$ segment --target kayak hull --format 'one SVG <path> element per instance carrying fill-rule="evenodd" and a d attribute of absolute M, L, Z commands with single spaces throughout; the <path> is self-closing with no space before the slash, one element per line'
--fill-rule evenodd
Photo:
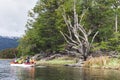
<path fill-rule="evenodd" d="M 34 67 L 36 65 L 34 64 L 10 64 L 11 66 L 15 66 L 26 67 Z"/>

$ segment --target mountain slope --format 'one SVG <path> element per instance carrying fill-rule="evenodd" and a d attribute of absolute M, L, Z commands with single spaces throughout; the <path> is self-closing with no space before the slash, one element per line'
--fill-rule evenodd
<path fill-rule="evenodd" d="M 14 48 L 18 46 L 18 39 L 20 38 L 12 37 L 6 37 L 0 36 L 0 50 L 1 50 L 9 48 Z"/>

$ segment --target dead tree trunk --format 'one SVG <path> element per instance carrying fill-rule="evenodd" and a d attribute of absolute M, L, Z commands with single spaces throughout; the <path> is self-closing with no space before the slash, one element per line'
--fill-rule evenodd
<path fill-rule="evenodd" d="M 73 7 L 74 13 L 74 20 L 73 18 L 74 23 L 73 25 L 69 16 L 67 17 L 65 13 L 63 15 L 64 20 L 68 28 L 68 30 L 69 34 L 66 34 L 61 31 L 61 33 L 68 44 L 72 46 L 72 48 L 80 52 L 78 53 L 81 54 L 83 57 L 85 61 L 88 56 L 89 50 L 90 52 L 91 44 L 92 44 L 95 37 L 98 33 L 98 31 L 93 35 L 95 36 L 93 36 L 91 41 L 88 40 L 89 35 L 91 34 L 91 30 L 87 31 L 85 29 L 81 24 L 82 19 L 85 14 L 84 12 L 81 17 L 80 21 L 79 23 L 77 12 L 76 14 L 76 10 L 75 3 L 76 3 L 75 0 L 74 1 L 74 9 Z"/>
<path fill-rule="evenodd" d="M 118 17 L 116 12 L 115 19 L 115 32 L 118 32 L 118 18 L 117 20 Z"/>

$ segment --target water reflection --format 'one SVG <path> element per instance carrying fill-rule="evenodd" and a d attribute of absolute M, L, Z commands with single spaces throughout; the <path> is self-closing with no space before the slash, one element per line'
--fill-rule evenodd
<path fill-rule="evenodd" d="M 27 67 L 29 68 L 21 67 L 11 67 L 11 71 L 12 75 L 16 76 L 18 78 L 16 79 L 23 80 L 35 80 L 35 68 L 33 67 Z"/>
<path fill-rule="evenodd" d="M 109 70 L 99 69 L 95 69 L 79 68 L 63 67 L 50 67 L 42 69 L 37 69 L 36 80 L 120 80 L 120 71 L 116 70 Z"/>
<path fill-rule="evenodd" d="M 23 67 L 14 67 L 10 66 L 9 62 L 11 61 L 5 60 L 0 60 L 0 80 L 120 80 L 120 71 L 118 70 L 110 70 L 98 69 L 94 69 L 80 68 L 64 67 L 59 67 L 61 66 L 57 67 L 31 67 L 27 68 Z"/>
<path fill-rule="evenodd" d="M 82 80 L 120 80 L 120 71 L 118 70 L 112 70 L 98 69 L 82 69 L 82 75 L 81 76 L 83 77 Z"/>

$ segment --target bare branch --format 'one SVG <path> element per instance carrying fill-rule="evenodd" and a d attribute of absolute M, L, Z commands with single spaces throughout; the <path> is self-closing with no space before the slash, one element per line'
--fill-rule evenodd
<path fill-rule="evenodd" d="M 60 32 L 63 36 L 66 41 L 68 44 L 77 45 L 79 44 L 66 34 L 64 34 L 61 30 Z M 69 41 L 69 40 L 71 40 Z M 70 42 L 70 41 L 72 41 Z M 67 38 L 68 38 L 68 39 Z M 72 43 L 71 43 L 72 42 Z"/>
<path fill-rule="evenodd" d="M 69 35 L 65 34 L 64 33 L 60 31 L 64 38 L 65 38 L 66 42 L 72 46 L 72 48 L 78 51 L 80 51 L 78 52 L 84 56 L 84 57 L 88 57 L 87 56 L 90 50 L 92 44 L 94 40 L 94 39 L 98 33 L 98 31 L 96 32 L 92 38 L 91 43 L 90 42 L 88 39 L 89 39 L 89 35 L 91 34 L 91 30 L 90 30 L 87 32 L 84 27 L 84 25 L 81 25 L 81 23 L 82 19 L 85 14 L 85 12 L 82 14 L 80 19 L 81 19 L 79 23 L 78 18 L 78 16 L 76 12 L 76 7 L 75 6 L 76 2 L 75 1 L 77 0 L 74 0 L 74 6 L 73 7 L 74 13 L 73 17 L 74 16 L 74 21 L 73 25 L 69 16 L 67 17 L 64 11 L 63 17 L 66 24 L 68 28 L 68 31 Z"/>
<path fill-rule="evenodd" d="M 62 31 L 59 32 L 63 35 L 63 36 L 66 42 L 69 43 L 70 43 L 67 39 Z"/>
<path fill-rule="evenodd" d="M 66 24 L 68 28 L 69 34 L 72 38 L 71 30 L 70 32 L 70 30 L 68 21 L 66 17 L 65 12 L 64 13 L 63 17 Z"/>
<path fill-rule="evenodd" d="M 99 32 L 98 30 L 94 35 L 90 44 L 90 48 L 96 36 Z"/>

